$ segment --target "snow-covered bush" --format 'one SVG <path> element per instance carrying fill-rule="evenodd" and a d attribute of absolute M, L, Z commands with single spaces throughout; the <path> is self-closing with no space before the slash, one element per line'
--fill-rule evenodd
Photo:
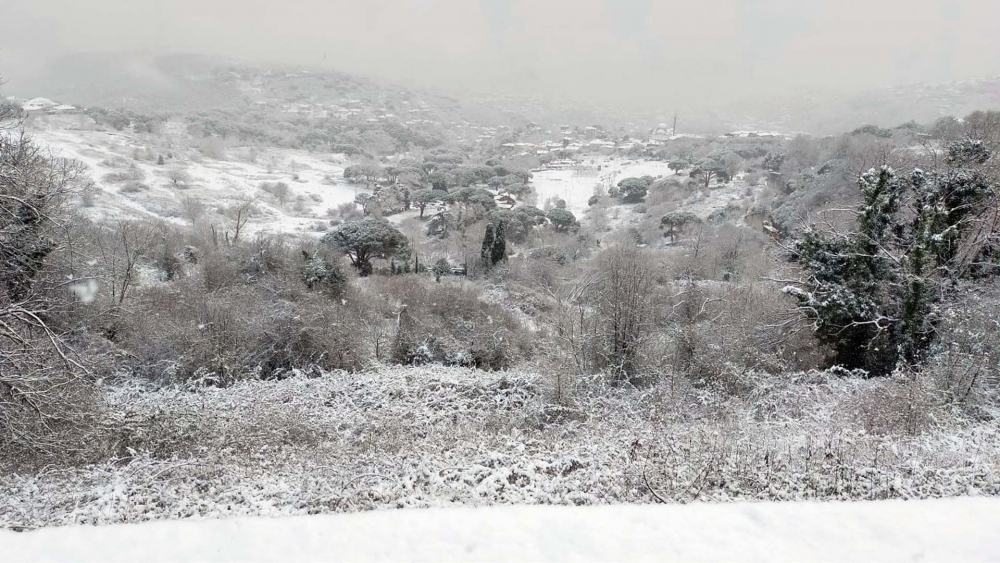
<path fill-rule="evenodd" d="M 431 361 L 453 365 L 469 365 L 488 370 L 507 369 L 530 356 L 532 347 L 530 335 L 521 320 L 503 307 L 482 300 L 477 290 L 448 283 L 434 283 L 422 276 L 390 276 L 371 279 L 368 296 L 372 299 L 391 294 L 398 302 L 400 311 L 396 330 L 394 362 L 419 365 Z"/>
<path fill-rule="evenodd" d="M 143 288 L 139 297 L 139 310 L 127 318 L 120 342 L 131 354 L 132 361 L 129 366 L 134 373 L 157 379 L 207 378 L 222 386 L 246 377 L 278 377 L 294 367 L 320 366 L 326 369 L 358 369 L 368 360 L 362 342 L 358 315 L 342 303 L 316 293 L 288 294 L 286 299 L 276 299 L 268 292 L 253 286 L 238 286 L 205 293 L 196 279 L 186 279 L 164 285 Z"/>
<path fill-rule="evenodd" d="M 506 504 L 570 504 L 755 500 L 922 498 L 973 494 L 1000 495 L 1000 432 L 994 424 L 963 421 L 947 409 L 935 409 L 932 422 L 915 435 L 890 426 L 885 433 L 870 433 L 856 411 L 856 398 L 893 393 L 889 379 L 863 380 L 820 371 L 785 376 L 755 375 L 757 390 L 742 400 L 678 382 L 663 381 L 643 390 L 613 384 L 604 378 L 576 378 L 568 405 L 555 405 L 543 379 L 525 372 L 484 372 L 472 369 L 429 366 L 418 368 L 388 368 L 362 373 L 293 371 L 291 378 L 279 381 L 241 381 L 228 388 L 192 384 L 153 388 L 133 382 L 106 388 L 106 398 L 114 415 L 108 424 L 118 428 L 119 459 L 75 469 L 0 476 L 0 525 L 93 524 L 196 517 L 308 514 L 381 508 Z"/>

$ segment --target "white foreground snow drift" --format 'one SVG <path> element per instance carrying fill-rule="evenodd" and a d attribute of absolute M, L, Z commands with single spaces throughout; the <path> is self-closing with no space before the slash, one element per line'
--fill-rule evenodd
<path fill-rule="evenodd" d="M 52 561 L 147 561 L 433 561 L 478 560 L 575 561 L 584 560 L 617 561 L 657 560 L 664 561 L 995 561 L 1000 559 L 1000 499 L 966 498 L 962 499 L 841 503 L 697 504 L 685 505 L 571 507 L 547 506 L 406 510 L 267 519 L 172 521 L 101 527 L 64 527 L 25 532 L 0 531 L 0 553 L 7 562 Z"/>

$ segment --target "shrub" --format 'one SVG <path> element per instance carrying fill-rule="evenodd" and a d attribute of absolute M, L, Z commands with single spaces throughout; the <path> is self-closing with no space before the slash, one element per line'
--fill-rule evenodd
<path fill-rule="evenodd" d="M 119 190 L 122 193 L 138 193 L 149 190 L 149 186 L 141 182 L 135 181 L 129 181 L 122 186 Z"/>
<path fill-rule="evenodd" d="M 301 279 L 308 289 L 321 291 L 334 298 L 339 298 L 343 292 L 347 280 L 344 274 L 336 263 L 302 250 L 303 264 L 300 270 Z"/>
<path fill-rule="evenodd" d="M 202 293 L 194 283 L 182 281 L 171 284 L 144 288 L 138 296 L 138 314 L 130 315 L 122 344 L 136 357 L 135 370 L 148 377 L 166 381 L 200 380 L 215 385 L 225 386 L 242 379 L 281 377 L 294 368 L 360 369 L 366 361 L 355 315 L 350 313 L 338 302 L 302 296 L 295 301 L 275 298 L 271 293 L 255 285 L 224 288 L 211 293 Z"/>

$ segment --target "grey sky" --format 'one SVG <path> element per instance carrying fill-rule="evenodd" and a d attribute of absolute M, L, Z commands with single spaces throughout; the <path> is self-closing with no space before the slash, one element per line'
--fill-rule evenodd
<path fill-rule="evenodd" d="M 800 87 L 845 89 L 1000 74 L 1000 39 L 994 25 L 1000 20 L 1000 0 L 194 0 L 3 0 L 4 17 L 0 18 L 0 72 L 13 81 L 39 63 L 62 54 L 98 50 L 149 50 L 199 52 L 338 68 L 342 70 L 454 87 L 488 88 L 644 104 L 722 102 L 754 94 L 787 93 Z"/>

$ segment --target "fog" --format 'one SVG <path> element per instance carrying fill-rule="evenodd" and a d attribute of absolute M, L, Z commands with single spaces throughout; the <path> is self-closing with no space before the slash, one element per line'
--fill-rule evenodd
<path fill-rule="evenodd" d="M 0 71 L 15 89 L 51 61 L 66 54 L 96 51 L 193 52 L 323 67 L 449 88 L 560 96 L 632 105 L 719 104 L 753 96 L 791 93 L 802 89 L 851 90 L 921 81 L 943 81 L 1000 73 L 1000 41 L 993 26 L 1000 18 L 1000 1 L 983 0 L 715 0 L 708 2 L 662 0 L 187 0 L 5 0 L 0 26 Z"/>

